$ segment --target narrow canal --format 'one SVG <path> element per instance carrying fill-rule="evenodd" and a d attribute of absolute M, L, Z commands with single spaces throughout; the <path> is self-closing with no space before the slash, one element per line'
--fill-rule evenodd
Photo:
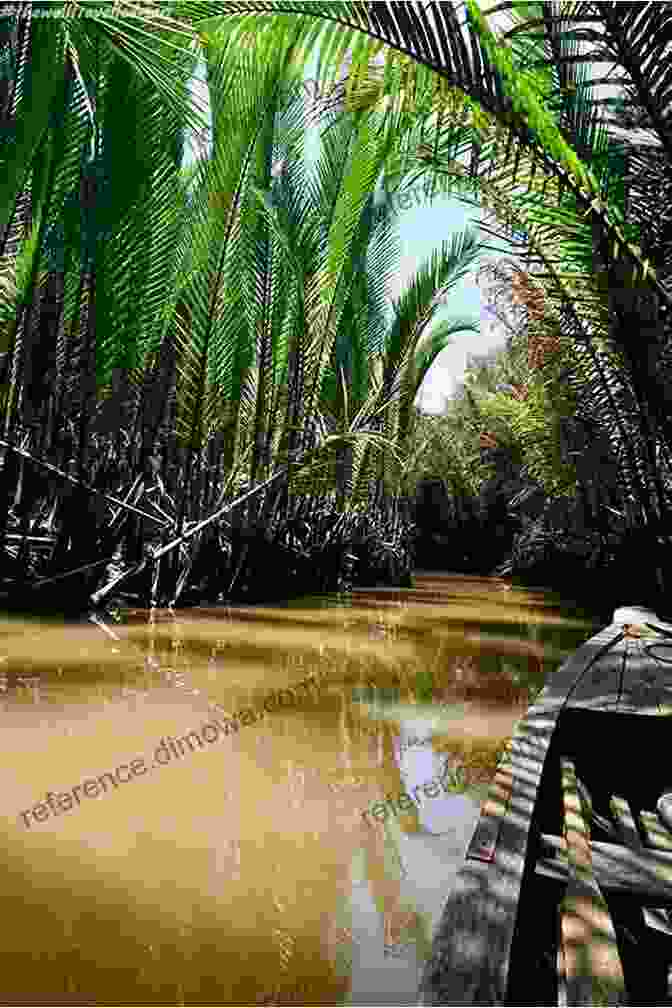
<path fill-rule="evenodd" d="M 523 592 L 497 580 L 418 574 L 413 589 L 375 591 L 275 608 L 126 613 L 117 624 L 66 626 L 8 620 L 0 622 L 0 694 L 3 711 L 0 769 L 4 931 L 0 1003 L 9 1005 L 414 1004 L 419 971 L 477 817 L 479 802 L 506 740 L 551 671 L 598 628 L 541 593 Z"/>

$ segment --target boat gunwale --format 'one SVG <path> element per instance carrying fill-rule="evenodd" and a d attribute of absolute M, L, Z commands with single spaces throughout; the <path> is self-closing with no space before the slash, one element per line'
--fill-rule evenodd
<path fill-rule="evenodd" d="M 594 663 L 624 639 L 628 624 L 657 624 L 661 629 L 672 628 L 651 611 L 627 605 L 616 610 L 612 622 L 586 641 L 559 666 L 520 722 L 506 750 L 506 769 L 513 777 L 511 794 L 506 811 L 501 821 L 494 859 L 490 862 L 473 860 L 466 856 L 447 901 L 433 939 L 431 956 L 425 966 L 418 994 L 418 1005 L 463 1004 L 506 1005 L 513 942 L 517 921 L 520 890 L 526 868 L 531 826 L 539 789 L 550 747 L 561 713 L 571 707 L 570 698 Z M 484 821 L 481 814 L 474 835 Z"/>

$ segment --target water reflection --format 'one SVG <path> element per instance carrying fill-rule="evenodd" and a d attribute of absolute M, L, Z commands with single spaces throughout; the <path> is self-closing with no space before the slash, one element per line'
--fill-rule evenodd
<path fill-rule="evenodd" d="M 4 620 L 0 625 L 0 703 L 3 709 L 2 830 L 7 921 L 0 999 L 4 1004 L 411 1003 L 432 932 L 471 833 L 482 789 L 513 726 L 551 669 L 594 630 L 550 608 L 543 597 L 505 588 L 501 581 L 430 577 L 411 590 L 364 593 L 297 606 L 128 614 L 123 625 L 59 627 Z M 206 746 L 159 765 L 152 759 L 160 739 L 181 739 L 210 721 L 249 708 L 264 710 L 264 701 L 314 675 L 319 687 Z M 137 757 L 146 759 L 149 773 L 81 802 L 73 810 L 25 825 L 20 813 Z M 380 818 L 363 815 L 377 803 L 410 792 L 447 773 L 452 788 Z"/>

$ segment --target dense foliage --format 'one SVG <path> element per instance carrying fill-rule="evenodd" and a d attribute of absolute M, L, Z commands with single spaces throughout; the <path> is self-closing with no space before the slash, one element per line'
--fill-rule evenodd
<path fill-rule="evenodd" d="M 224 37 L 200 38 L 211 120 L 210 139 L 193 165 L 184 168 L 184 145 L 191 114 L 182 100 L 198 53 L 176 48 L 169 56 L 170 72 L 158 80 L 156 59 L 188 35 L 184 25 L 156 9 L 119 8 L 112 20 L 104 4 L 89 5 L 81 21 L 50 20 L 48 39 L 36 3 L 26 17 L 5 18 L 1 40 L 7 71 L 4 108 L 7 138 L 35 129 L 33 152 L 4 147 L 7 180 L 0 332 L 5 348 L 0 388 L 2 416 L 3 571 L 6 604 L 35 605 L 45 591 L 57 599 L 67 584 L 73 608 L 102 603 L 122 591 L 146 602 L 280 598 L 384 580 L 407 582 L 411 563 L 409 510 L 402 499 L 403 453 L 410 431 L 413 401 L 428 369 L 455 332 L 476 329 L 470 319 L 447 320 L 425 337 L 440 305 L 479 253 L 478 241 L 469 232 L 453 236 L 420 265 L 397 302 L 389 306 L 385 287 L 398 259 L 396 210 L 376 193 L 393 141 L 376 127 L 377 113 L 350 111 L 342 100 L 308 110 L 292 69 L 293 45 L 240 47 Z M 310 166 L 303 149 L 308 125 L 321 127 L 322 141 L 318 162 Z M 148 64 L 136 33 L 149 31 L 158 51 Z M 49 79 L 36 55 L 44 42 L 52 64 Z M 52 113 L 38 123 L 34 97 L 42 98 Z M 54 90 L 54 73 L 66 82 Z"/>
<path fill-rule="evenodd" d="M 420 507 L 418 522 L 424 530 L 419 553 L 453 569 L 510 575 L 527 584 L 554 586 L 571 598 L 608 613 L 618 601 L 624 580 L 641 601 L 660 604 L 655 566 L 663 573 L 669 561 L 667 529 L 658 525 L 653 543 L 635 517 L 636 484 L 626 482 L 634 457 L 633 404 L 624 385 L 622 363 L 604 346 L 587 358 L 561 337 L 544 353 L 520 296 L 520 266 L 500 259 L 481 268 L 489 309 L 507 334 L 506 345 L 482 357 L 471 357 L 462 387 L 450 398 L 441 417 L 423 417 L 418 426 L 416 475 L 425 481 L 428 494 L 432 478 L 440 477 L 444 492 L 435 487 L 433 505 Z M 461 511 L 446 509 L 446 498 L 461 502 Z M 609 432 L 610 415 L 623 427 Z M 590 369 L 599 366 L 597 390 Z M 442 518 L 433 524 L 430 507 Z M 669 480 L 664 476 L 664 492 L 670 492 Z M 533 288 L 535 278 L 527 277 L 526 286 Z M 449 547 L 459 542 L 459 554 Z"/>
<path fill-rule="evenodd" d="M 563 554 L 597 571 L 637 558 L 639 599 L 669 584 L 671 453 L 672 74 L 669 3 L 512 3 L 494 19 L 469 0 L 465 6 L 306 0 L 49 3 L 34 0 L 0 20 L 0 304 L 2 443 L 0 529 L 5 589 L 78 583 L 84 599 L 102 600 L 137 576 L 147 599 L 170 601 L 197 590 L 211 557 L 219 572 L 204 579 L 223 596 L 261 579 L 249 565 L 257 535 L 293 551 L 296 522 L 332 523 L 339 560 L 322 584 L 342 584 L 358 515 L 369 514 L 381 537 L 376 544 L 407 572 L 411 565 L 408 497 L 415 477 L 436 476 L 472 529 L 504 528 L 491 541 L 494 561 L 512 535 L 507 570 L 543 571 Z M 384 314 L 384 279 L 393 262 L 394 199 L 421 179 L 423 184 L 473 201 L 491 213 L 486 232 L 511 241 L 509 272 L 502 282 L 516 311 L 506 358 L 473 377 L 434 432 L 415 416 L 414 394 L 451 333 L 470 326 L 467 320 L 432 329 L 438 300 L 476 257 L 475 239 L 458 235 L 421 268 L 389 320 Z M 325 139 L 317 169 L 311 175 L 301 152 L 307 114 L 299 86 L 317 46 Z M 212 122 L 195 113 L 189 87 L 198 59 L 204 60 Z M 193 127 L 209 140 L 193 169 L 183 170 L 184 143 Z M 600 91 L 597 63 L 611 65 L 612 93 Z"/>

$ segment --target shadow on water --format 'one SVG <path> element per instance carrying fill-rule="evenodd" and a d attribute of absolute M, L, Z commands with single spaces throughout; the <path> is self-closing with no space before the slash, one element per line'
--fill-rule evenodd
<path fill-rule="evenodd" d="M 595 631 L 593 626 L 560 611 L 541 594 L 512 589 L 498 579 L 420 576 L 414 589 L 364 592 L 279 607 L 126 613 L 117 625 L 66 627 L 6 620 L 0 626 L 0 686 L 3 710 L 2 817 L 6 932 L 0 998 L 4 1004 L 261 1004 L 414 1003 L 417 982 L 476 819 L 480 796 L 515 725 L 554 667 Z M 417 800 L 400 801 L 415 788 Z"/>

